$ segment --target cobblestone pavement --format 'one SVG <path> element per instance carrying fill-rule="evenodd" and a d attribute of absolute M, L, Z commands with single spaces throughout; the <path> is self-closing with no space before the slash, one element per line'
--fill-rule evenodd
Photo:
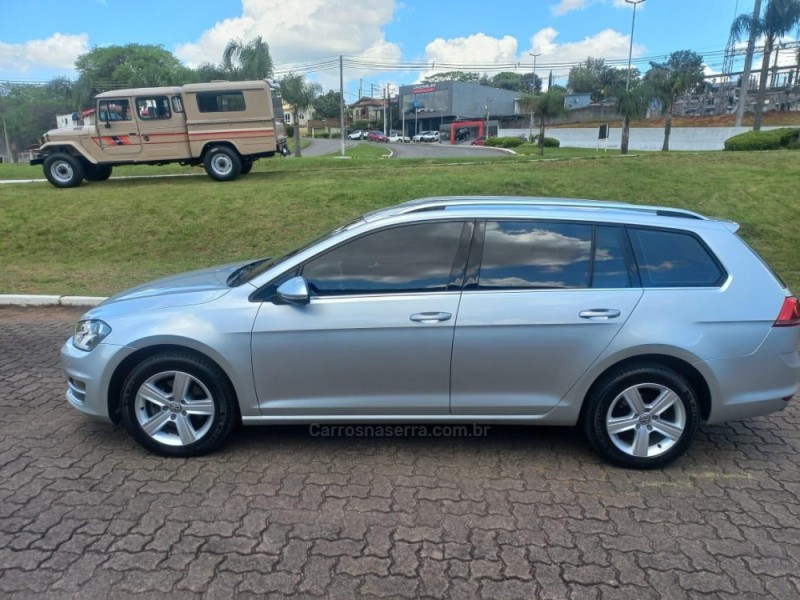
<path fill-rule="evenodd" d="M 79 313 L 70 309 L 2 309 L 0 320 L 0 596 L 105 598 L 170 593 L 169 597 L 302 597 L 595 598 L 774 597 L 784 599 L 800 597 L 800 405 L 767 418 L 702 429 L 690 453 L 671 468 L 653 472 L 624 471 L 604 464 L 573 429 L 494 427 L 486 438 L 313 438 L 306 427 L 261 427 L 242 430 L 220 453 L 197 460 L 165 460 L 142 451 L 123 431 L 90 420 L 67 406 L 57 352 Z"/>

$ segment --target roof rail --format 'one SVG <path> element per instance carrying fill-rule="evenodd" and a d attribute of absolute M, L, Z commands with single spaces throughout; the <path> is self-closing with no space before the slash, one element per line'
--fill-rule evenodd
<path fill-rule="evenodd" d="M 638 205 L 620 202 L 556 198 L 531 197 L 474 196 L 470 197 L 433 197 L 414 200 L 391 207 L 372 212 L 365 215 L 365 220 L 373 220 L 393 216 L 418 212 L 438 210 L 444 210 L 449 208 L 492 205 L 499 206 L 510 206 L 553 207 L 594 209 L 608 209 L 637 212 L 642 212 L 662 216 L 706 220 L 706 217 L 698 213 L 679 208 Z"/>

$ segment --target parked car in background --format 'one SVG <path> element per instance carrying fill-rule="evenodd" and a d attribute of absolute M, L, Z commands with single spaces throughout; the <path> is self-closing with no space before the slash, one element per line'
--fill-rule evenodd
<path fill-rule="evenodd" d="M 360 140 L 365 139 L 367 134 L 365 131 L 361 130 L 357 130 L 347 135 L 348 139 L 353 140 Z"/>
<path fill-rule="evenodd" d="M 389 142 L 396 143 L 407 143 L 411 142 L 411 138 L 402 134 L 398 132 L 394 132 L 388 136 Z"/>
<path fill-rule="evenodd" d="M 428 133 L 429 132 L 423 131 L 419 132 L 413 136 L 412 137 L 412 141 L 415 142 L 421 142 L 424 135 Z"/>
<path fill-rule="evenodd" d="M 377 130 L 375 131 L 369 131 L 367 135 L 367 140 L 375 142 L 382 142 L 384 143 L 389 142 L 388 136 L 382 132 Z"/>
<path fill-rule="evenodd" d="M 484 136 L 480 136 L 471 142 L 471 145 L 478 146 L 484 146 L 486 141 L 486 137 Z"/>
<path fill-rule="evenodd" d="M 439 131 L 427 131 L 422 133 L 421 137 L 421 141 L 426 142 L 439 142 L 441 138 Z"/>
<path fill-rule="evenodd" d="M 69 404 L 86 413 L 123 425 L 142 446 L 166 456 L 193 456 L 217 449 L 237 425 L 320 423 L 452 423 L 535 424 L 581 427 L 596 450 L 612 462 L 631 468 L 656 468 L 671 462 L 687 450 L 701 422 L 713 424 L 782 411 L 798 390 L 800 304 L 770 268 L 736 233 L 738 225 L 675 208 L 550 198 L 455 197 L 422 199 L 371 212 L 284 256 L 226 265 L 162 279 L 119 294 L 84 314 L 61 350 Z"/>

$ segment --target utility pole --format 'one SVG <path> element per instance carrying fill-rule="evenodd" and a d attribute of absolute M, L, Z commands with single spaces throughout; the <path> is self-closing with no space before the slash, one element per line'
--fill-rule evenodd
<path fill-rule="evenodd" d="M 340 128 L 341 150 L 341 156 L 345 157 L 345 118 L 344 99 L 343 76 L 343 57 L 341 54 L 339 57 L 340 83 Z"/>
<path fill-rule="evenodd" d="M 13 155 L 9 142 L 5 118 L 3 115 L 2 121 L 4 134 L 4 138 L 6 151 L 6 155 L 9 159 L 9 163 L 13 163 L 14 161 Z"/>
<path fill-rule="evenodd" d="M 387 104 L 388 84 L 384 89 L 383 118 L 384 122 L 383 131 L 384 135 L 387 135 L 387 112 L 388 108 Z"/>
<path fill-rule="evenodd" d="M 740 88 L 739 101 L 737 108 L 736 121 L 735 125 L 741 128 L 747 102 L 746 100 L 750 82 L 751 70 L 756 38 L 756 28 L 751 28 L 750 34 L 747 47 L 743 74 Z M 761 0 L 755 0 L 753 16 L 754 21 L 760 18 L 761 10 Z"/>
<path fill-rule="evenodd" d="M 646 0 L 625 0 L 626 3 L 633 5 L 633 9 L 632 24 L 630 41 L 629 50 L 629 56 L 627 73 L 626 80 L 626 91 L 628 91 L 630 82 L 630 78 L 632 55 L 632 48 L 634 35 L 636 11 L 638 4 L 642 3 Z"/>
<path fill-rule="evenodd" d="M 528 53 L 534 58 L 533 71 L 533 85 L 530 112 L 529 142 L 533 140 L 534 117 L 534 99 L 536 91 L 536 63 L 537 59 L 541 54 L 541 52 L 536 54 L 532 53 Z"/>

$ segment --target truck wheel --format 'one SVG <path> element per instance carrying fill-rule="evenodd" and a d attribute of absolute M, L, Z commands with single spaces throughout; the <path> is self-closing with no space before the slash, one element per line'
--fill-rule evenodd
<path fill-rule="evenodd" d="M 228 181 L 234 179 L 240 174 L 242 166 L 241 159 L 237 153 L 229 147 L 223 146 L 214 146 L 207 151 L 204 160 L 204 166 L 207 173 L 212 179 L 219 181 Z"/>
<path fill-rule="evenodd" d="M 245 175 L 249 173 L 253 169 L 254 161 L 250 159 L 243 159 L 240 174 Z"/>
<path fill-rule="evenodd" d="M 104 181 L 108 180 L 112 172 L 112 166 L 108 165 L 98 165 L 90 164 L 85 167 L 85 179 L 90 182 L 99 181 Z"/>
<path fill-rule="evenodd" d="M 53 185 L 57 187 L 64 188 L 79 186 L 84 178 L 84 168 L 80 160 L 75 157 L 65 153 L 55 153 L 47 157 L 43 164 L 44 173 L 48 181 Z"/>

